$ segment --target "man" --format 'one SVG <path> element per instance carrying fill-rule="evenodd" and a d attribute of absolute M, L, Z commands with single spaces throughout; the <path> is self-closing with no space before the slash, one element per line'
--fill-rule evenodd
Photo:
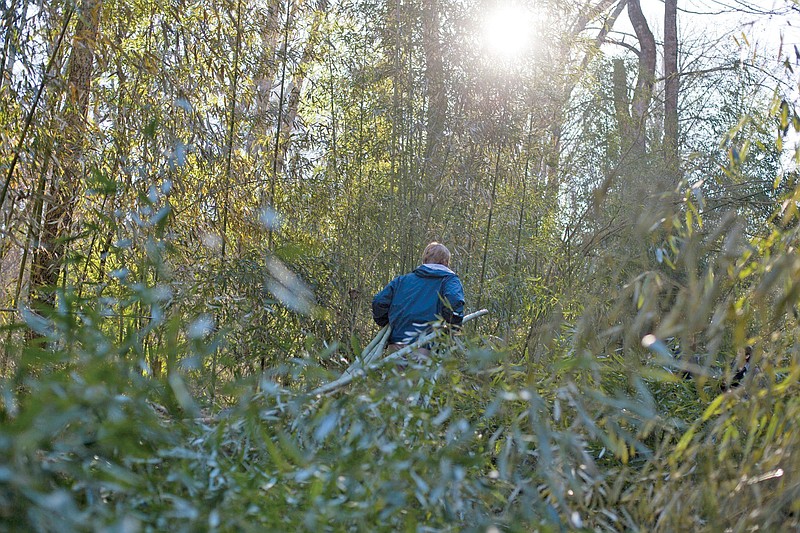
<path fill-rule="evenodd" d="M 460 325 L 463 317 L 464 303 L 463 287 L 459 278 L 449 267 L 451 254 L 445 246 L 437 242 L 431 242 L 424 250 L 422 258 L 423 264 L 410 273 L 396 277 L 372 299 L 373 318 L 380 327 L 390 323 L 392 329 L 389 341 L 389 351 L 395 351 L 410 343 L 434 321 L 441 317 L 450 324 Z"/>

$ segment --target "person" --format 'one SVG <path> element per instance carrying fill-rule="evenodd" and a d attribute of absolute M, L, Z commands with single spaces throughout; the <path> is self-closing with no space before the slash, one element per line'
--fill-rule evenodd
<path fill-rule="evenodd" d="M 390 283 L 374 296 L 372 303 L 373 318 L 380 327 L 390 323 L 392 329 L 389 339 L 389 351 L 395 351 L 412 342 L 415 338 L 429 329 L 431 323 L 440 318 L 449 323 L 457 326 L 461 324 L 465 302 L 463 288 L 460 279 L 449 267 L 451 253 L 442 243 L 432 242 L 424 249 L 421 265 L 411 272 L 394 278 Z M 422 354 L 427 350 L 421 349 Z"/>
<path fill-rule="evenodd" d="M 749 345 L 745 347 L 745 352 L 744 364 L 737 369 L 729 384 L 723 383 L 720 384 L 720 388 L 722 392 L 739 387 L 748 372 L 752 355 L 752 346 Z"/>

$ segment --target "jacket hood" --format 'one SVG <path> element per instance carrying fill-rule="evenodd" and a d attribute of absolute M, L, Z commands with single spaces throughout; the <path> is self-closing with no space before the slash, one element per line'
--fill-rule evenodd
<path fill-rule="evenodd" d="M 415 269 L 413 272 L 420 277 L 429 278 L 444 278 L 455 274 L 451 269 L 443 265 L 437 264 L 423 264 Z"/>

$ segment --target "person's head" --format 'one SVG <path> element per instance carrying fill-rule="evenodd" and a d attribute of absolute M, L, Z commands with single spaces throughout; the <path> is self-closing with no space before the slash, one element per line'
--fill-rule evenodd
<path fill-rule="evenodd" d="M 450 251 L 443 245 L 437 242 L 432 242 L 426 246 L 422 256 L 422 264 L 440 264 L 445 266 L 449 266 L 451 255 Z"/>

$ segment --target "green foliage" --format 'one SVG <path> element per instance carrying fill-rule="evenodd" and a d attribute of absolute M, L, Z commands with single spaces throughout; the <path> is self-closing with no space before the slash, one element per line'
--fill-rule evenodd
<path fill-rule="evenodd" d="M 310 397 L 304 392 L 330 374 L 312 359 L 297 360 L 257 377 L 227 380 L 222 393 L 231 400 L 227 409 L 206 411 L 203 396 L 191 392 L 192 374 L 207 366 L 218 346 L 203 317 L 187 322 L 179 315 L 163 314 L 166 286 L 131 285 L 126 305 L 145 304 L 156 318 L 143 330 L 129 329 L 122 342 L 104 324 L 110 308 L 66 292 L 59 312 L 43 319 L 29 314 L 26 325 L 44 336 L 41 343 L 25 348 L 13 375 L 3 383 L 1 518 L 5 527 L 31 530 L 136 529 L 222 530 L 296 528 L 360 529 L 378 525 L 388 529 L 532 529 L 710 529 L 796 526 L 796 432 L 798 353 L 778 337 L 758 341 L 756 356 L 759 371 L 742 390 L 719 393 L 720 377 L 685 381 L 671 372 L 660 352 L 592 351 L 597 339 L 582 326 L 562 329 L 546 360 L 520 359 L 479 337 L 442 335 L 435 345 L 432 358 L 400 369 L 392 363 L 369 374 L 334 396 Z M 749 277 L 751 295 L 783 286 L 772 273 L 791 234 L 765 240 L 755 248 L 764 259 Z M 159 380 L 148 375 L 140 341 L 148 335 L 160 336 L 167 371 Z M 687 227 L 676 221 L 674 229 L 688 243 Z M 643 285 L 645 300 L 654 297 Z M 732 282 L 742 278 L 732 269 Z"/>

